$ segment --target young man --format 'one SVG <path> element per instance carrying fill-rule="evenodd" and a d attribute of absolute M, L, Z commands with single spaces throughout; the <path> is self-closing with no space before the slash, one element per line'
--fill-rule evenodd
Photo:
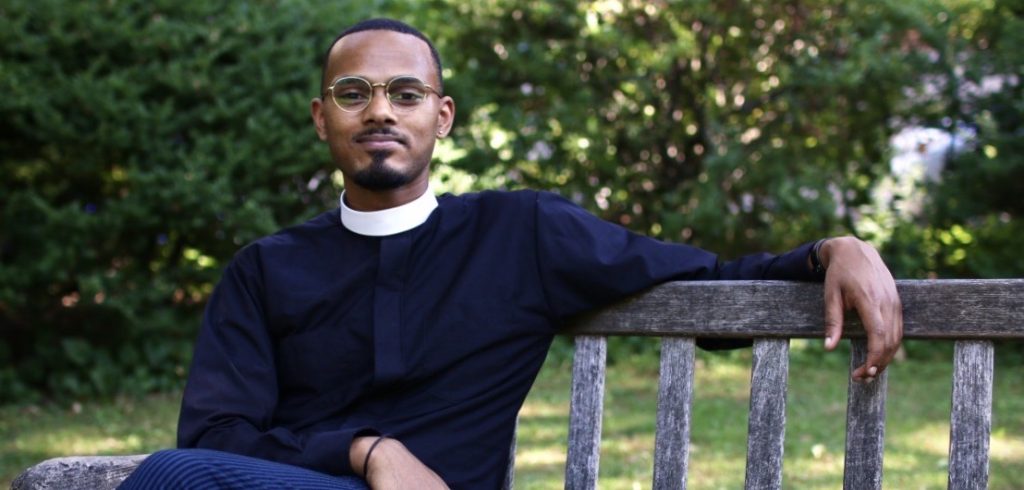
<path fill-rule="evenodd" d="M 624 231 L 551 194 L 525 191 L 435 197 L 427 185 L 434 142 L 450 133 L 456 105 L 443 91 L 440 60 L 429 40 L 413 28 L 391 20 L 370 20 L 346 30 L 330 48 L 324 65 L 322 95 L 312 101 L 312 121 L 346 180 L 340 208 L 251 244 L 237 254 L 208 304 L 183 402 L 179 430 L 179 447 L 196 449 L 156 453 L 126 482 L 125 487 L 165 486 L 347 488 L 498 488 L 502 482 L 516 416 L 562 320 L 665 281 L 692 279 L 758 279 L 825 280 L 827 348 L 839 343 L 844 309 L 856 308 L 869 334 L 867 364 L 854 370 L 853 378 L 869 381 L 889 364 L 901 340 L 901 309 L 892 277 L 873 248 L 849 236 L 808 244 L 780 256 L 760 254 L 720 265 L 714 255 L 685 245 L 663 243 Z"/>

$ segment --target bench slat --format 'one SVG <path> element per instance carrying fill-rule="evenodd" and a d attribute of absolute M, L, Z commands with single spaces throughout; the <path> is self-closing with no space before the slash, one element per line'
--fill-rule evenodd
<path fill-rule="evenodd" d="M 872 383 L 857 383 L 850 380 L 848 386 L 847 422 L 844 472 L 844 488 L 852 490 L 875 489 L 882 489 L 884 431 L 885 427 L 885 409 L 888 369 L 879 374 Z M 867 355 L 867 342 L 862 339 L 853 339 L 851 343 L 851 371 L 865 362 Z"/>
<path fill-rule="evenodd" d="M 576 336 L 570 406 L 570 416 L 569 439 L 567 451 L 565 488 L 575 490 L 596 490 L 598 474 L 606 359 L 606 338 L 598 336 Z"/>
<path fill-rule="evenodd" d="M 693 338 L 671 337 L 662 339 L 655 442 L 653 485 L 654 490 L 685 489 L 687 484 L 688 456 L 693 385 L 695 342 Z"/>
<path fill-rule="evenodd" d="M 994 350 L 992 341 L 956 341 L 955 346 L 951 421 L 950 428 L 949 489 L 984 489 L 988 487 L 989 455 L 989 444 L 991 425 L 992 389 L 994 366 Z"/>
<path fill-rule="evenodd" d="M 748 440 L 745 489 L 780 489 L 782 485 L 783 446 L 786 420 L 786 400 L 789 358 L 789 339 L 758 339 L 754 341 L 751 380 L 750 411 L 748 422 Z"/>
<path fill-rule="evenodd" d="M 577 335 L 631 335 L 719 337 L 747 338 L 754 337 L 823 337 L 823 297 L 821 284 L 774 281 L 694 281 L 665 283 L 638 295 L 574 320 L 566 333 Z M 1004 279 L 966 280 L 896 280 L 904 310 L 904 338 L 992 339 L 997 338 L 1024 339 L 1024 308 L 1019 307 L 1024 291 L 1024 279 Z M 845 338 L 863 337 L 864 333 L 856 314 L 847 314 L 843 334 Z"/>

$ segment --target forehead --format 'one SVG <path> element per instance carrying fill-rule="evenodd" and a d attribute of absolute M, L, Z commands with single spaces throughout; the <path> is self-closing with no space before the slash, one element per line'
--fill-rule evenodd
<path fill-rule="evenodd" d="M 413 75 L 431 83 L 437 83 L 434 64 L 428 44 L 413 35 L 384 30 L 371 30 L 349 34 L 337 42 L 331 49 L 328 66 L 328 81 L 343 75 L 359 75 L 374 82 L 385 81 L 397 75 Z"/>

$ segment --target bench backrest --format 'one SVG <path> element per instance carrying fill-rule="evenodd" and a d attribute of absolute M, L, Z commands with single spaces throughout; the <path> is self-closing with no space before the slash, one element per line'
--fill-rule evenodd
<path fill-rule="evenodd" d="M 694 361 L 695 337 L 754 338 L 745 488 L 781 488 L 789 339 L 823 337 L 822 285 L 774 281 L 671 282 L 578 320 L 566 333 L 576 336 L 565 489 L 592 489 L 597 488 L 607 335 L 642 335 L 662 337 L 654 464 L 654 489 L 686 488 Z M 987 488 L 994 355 L 992 339 L 1024 339 L 1024 280 L 971 280 L 897 281 L 904 308 L 904 339 L 949 339 L 955 341 L 949 463 L 949 488 Z M 872 384 L 849 383 L 848 394 L 844 489 L 877 489 L 882 487 L 882 464 L 887 376 L 884 372 Z M 848 316 L 843 336 L 854 339 L 851 366 L 862 365 L 866 352 L 865 334 L 854 314 Z"/>

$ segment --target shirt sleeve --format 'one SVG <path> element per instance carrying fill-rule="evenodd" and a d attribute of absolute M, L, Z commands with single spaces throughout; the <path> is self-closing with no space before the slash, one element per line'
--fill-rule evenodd
<path fill-rule="evenodd" d="M 780 256 L 764 253 L 745 256 L 727 263 L 720 263 L 716 255 L 698 248 L 682 244 L 668 243 L 633 233 L 617 225 L 600 219 L 576 205 L 554 194 L 538 193 L 535 218 L 538 267 L 549 307 L 557 318 L 565 318 L 601 306 L 667 281 L 686 280 L 763 279 L 817 281 L 823 279 L 809 267 L 808 258 L 812 243 L 805 244 Z"/>
<path fill-rule="evenodd" d="M 182 448 L 206 448 L 250 456 L 313 469 L 332 474 L 351 474 L 349 448 L 354 437 L 374 430 L 369 428 L 339 429 L 300 434 L 272 424 L 278 396 L 278 387 L 272 340 L 264 319 L 263 296 L 259 270 L 250 247 L 240 252 L 226 270 L 206 308 L 183 398 L 178 427 L 178 446 Z"/>

